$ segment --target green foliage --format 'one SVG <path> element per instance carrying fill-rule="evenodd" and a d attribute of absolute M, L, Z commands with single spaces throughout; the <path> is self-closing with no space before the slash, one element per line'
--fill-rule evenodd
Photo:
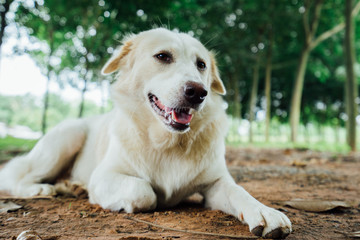
<path fill-rule="evenodd" d="M 42 101 L 38 98 L 28 94 L 24 96 L 0 96 L 0 121 L 11 127 L 18 125 L 28 126 L 35 131 L 41 131 L 41 115 L 43 110 Z M 70 118 L 76 118 L 77 114 L 78 102 L 68 102 L 58 95 L 54 94 L 50 94 L 50 101 L 51 107 L 48 113 L 48 119 L 49 129 L 64 120 Z M 102 111 L 99 106 L 92 102 L 86 100 L 85 105 L 85 116 L 89 116 L 98 114 Z"/>
<path fill-rule="evenodd" d="M 19 96 L 11 97 L 0 96 L 0 103 L 1 107 L 0 116 L 0 121 L 5 123 L 10 126 L 15 125 L 23 125 L 28 126 L 34 130 L 38 130 L 38 123 L 41 118 L 41 108 L 35 98 L 30 95 L 23 96 Z"/>
<path fill-rule="evenodd" d="M 281 67 L 273 68 L 272 95 L 282 95 L 282 99 L 276 99 L 272 105 L 272 116 L 276 116 L 283 121 L 287 121 L 291 92 L 296 64 L 304 41 L 303 16 L 305 10 L 310 12 L 310 17 L 314 9 L 311 3 L 308 10 L 304 8 L 304 1 L 271 0 L 263 2 L 243 0 L 209 1 L 200 0 L 154 1 L 137 0 L 133 1 L 103 0 L 77 1 L 60 0 L 60 3 L 56 1 L 35 1 L 34 7 L 23 4 L 19 7 L 17 18 L 19 24 L 27 27 L 32 35 L 58 50 L 53 54 L 60 59 L 60 63 L 53 67 L 59 77 L 56 78 L 62 86 L 68 84 L 84 92 L 84 81 L 97 81 L 102 78 L 99 74 L 99 70 L 124 35 L 129 32 L 137 32 L 151 28 L 155 25 L 178 29 L 192 34 L 218 53 L 218 60 L 223 80 L 229 91 L 225 98 L 229 105 L 229 113 L 233 113 L 238 104 L 242 105 L 242 116 L 246 117 L 249 94 L 252 78 L 252 67 L 258 54 L 265 60 L 265 52 L 269 47 L 268 34 L 272 30 L 274 38 L 272 63 Z M 338 90 L 343 88 L 343 83 L 334 84 L 336 67 L 343 66 L 342 35 L 338 34 L 318 46 L 310 57 L 310 63 L 306 75 L 303 109 L 315 109 L 316 102 L 323 101 L 323 92 L 319 91 L 324 85 L 329 85 L 326 103 L 344 101 Z M 343 13 L 344 9 L 342 0 L 324 2 L 317 34 L 322 33 L 344 20 Z M 33 56 L 46 70 L 46 58 L 42 50 L 31 51 Z M 260 83 L 258 109 L 262 108 L 260 100 L 263 95 L 264 60 L 260 72 Z M 337 117 L 338 113 L 329 114 L 332 118 Z M 302 120 L 306 122 L 309 116 L 304 115 Z M 316 114 L 311 118 L 318 118 Z M 54 33 L 51 39 L 50 32 Z"/>

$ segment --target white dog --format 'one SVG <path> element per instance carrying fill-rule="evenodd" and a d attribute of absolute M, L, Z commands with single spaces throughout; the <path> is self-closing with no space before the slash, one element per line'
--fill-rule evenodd
<path fill-rule="evenodd" d="M 126 37 L 120 49 L 104 66 L 102 73 L 109 74 L 118 71 L 117 80 L 113 85 L 112 94 L 115 108 L 110 112 L 101 116 L 64 122 L 53 129 L 41 139 L 30 153 L 10 161 L 0 172 L 0 188 L 18 196 L 51 195 L 55 194 L 55 187 L 48 183 L 56 178 L 62 170 L 73 163 L 71 179 L 82 183 L 88 190 L 90 202 L 115 211 L 122 210 L 128 212 L 145 211 L 160 207 L 174 206 L 193 193 L 198 192 L 204 196 L 207 207 L 220 210 L 233 215 L 246 224 L 255 235 L 270 238 L 285 238 L 291 231 L 291 223 L 283 213 L 262 204 L 234 182 L 226 168 L 224 139 L 227 129 L 227 117 L 222 107 L 223 103 L 221 96 L 225 94 L 225 89 L 219 75 L 213 55 L 200 42 L 188 35 L 159 28 Z"/>

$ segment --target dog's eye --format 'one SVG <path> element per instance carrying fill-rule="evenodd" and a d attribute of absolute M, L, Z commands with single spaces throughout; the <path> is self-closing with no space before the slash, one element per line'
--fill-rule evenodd
<path fill-rule="evenodd" d="M 159 53 L 153 56 L 156 58 L 160 61 L 166 63 L 171 63 L 173 60 L 172 55 L 168 53 L 166 53 L 162 52 L 164 53 Z"/>
<path fill-rule="evenodd" d="M 206 64 L 201 60 L 197 60 L 197 65 L 198 69 L 202 71 L 206 69 Z"/>

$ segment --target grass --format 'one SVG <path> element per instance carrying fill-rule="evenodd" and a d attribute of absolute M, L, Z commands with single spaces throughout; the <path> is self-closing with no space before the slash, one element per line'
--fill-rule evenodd
<path fill-rule="evenodd" d="M 229 118 L 230 125 L 229 132 L 226 139 L 227 146 L 240 147 L 271 148 L 290 148 L 307 149 L 337 153 L 348 153 L 350 149 L 345 142 L 346 136 L 344 128 L 336 128 L 329 126 L 321 126 L 309 125 L 300 127 L 299 136 L 299 142 L 295 144 L 289 141 L 290 130 L 288 125 L 272 122 L 272 127 L 270 133 L 270 141 L 266 143 L 264 136 L 264 124 L 260 122 L 254 123 L 254 143 L 248 143 L 248 123 L 241 120 Z M 4 138 L 0 138 L 0 162 L 8 160 L 17 155 L 27 152 L 33 148 L 37 141 L 38 140 L 32 140 L 20 139 L 8 136 Z M 360 149 L 360 138 L 358 141 L 358 149 Z M 360 131 L 358 135 L 360 137 Z"/>
<path fill-rule="evenodd" d="M 8 136 L 4 138 L 0 138 L 0 162 L 9 160 L 16 155 L 21 154 L 27 152 L 33 148 L 37 141 L 38 140 L 34 140 L 20 139 Z"/>
<path fill-rule="evenodd" d="M 294 148 L 307 149 L 337 153 L 349 153 L 350 149 L 346 142 L 346 132 L 344 127 L 336 127 L 328 125 L 313 124 L 301 125 L 299 127 L 297 144 L 290 141 L 290 125 L 272 121 L 271 124 L 269 138 L 268 142 L 265 141 L 265 124 L 262 122 L 253 122 L 253 143 L 249 143 L 249 123 L 245 120 L 234 119 L 230 117 L 229 120 L 230 128 L 226 140 L 227 145 L 238 147 L 278 148 Z M 358 136 L 357 145 L 357 149 L 360 149 L 360 129 L 358 129 L 357 136 Z"/>
<path fill-rule="evenodd" d="M 302 149 L 308 149 L 317 151 L 330 152 L 337 153 L 341 153 L 345 154 L 349 152 L 350 150 L 348 146 L 344 144 L 334 145 L 325 142 L 311 143 L 294 143 L 296 144 L 289 142 L 285 143 L 281 142 L 266 142 L 262 141 L 260 142 L 255 142 L 251 143 L 247 142 L 227 142 L 227 146 L 238 147 L 243 147 L 247 148 L 251 147 L 256 148 L 263 148 L 267 149 L 271 148 L 278 149 L 285 149 L 289 148 Z"/>
<path fill-rule="evenodd" d="M 0 138 L 0 151 L 4 150 L 13 149 L 21 149 L 28 150 L 30 149 L 36 144 L 37 140 L 32 140 L 22 139 L 6 136 L 8 137 L 2 138 Z"/>

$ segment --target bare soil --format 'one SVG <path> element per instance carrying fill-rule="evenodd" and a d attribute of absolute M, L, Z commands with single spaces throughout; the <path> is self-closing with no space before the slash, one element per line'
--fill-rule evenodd
<path fill-rule="evenodd" d="M 341 155 L 304 150 L 284 149 L 272 150 L 256 149 L 228 148 L 226 159 L 228 163 L 229 169 L 236 181 L 246 189 L 261 202 L 282 211 L 291 219 L 293 226 L 293 232 L 286 239 L 347 239 L 350 232 L 360 231 L 360 156 L 355 154 L 351 155 Z M 0 196 L 1 201 L 10 201 L 22 206 L 20 209 L 0 214 L 0 239 L 16 239 L 19 234 L 26 230 L 33 230 L 42 239 L 124 239 L 129 240 L 146 239 L 234 239 L 236 236 L 241 239 L 251 239 L 255 237 L 248 231 L 248 226 L 242 224 L 235 218 L 221 212 L 205 209 L 201 203 L 201 199 L 195 197 L 175 208 L 144 213 L 130 214 L 114 212 L 102 209 L 96 205 L 91 205 L 86 198 L 79 198 L 61 196 L 50 198 L 43 198 L 21 199 L 8 197 L 3 192 Z M 279 201 L 286 201 L 292 199 L 325 200 L 336 200 L 349 202 L 353 207 L 347 208 L 339 208 L 322 213 L 304 211 L 281 205 Z M 197 232 L 207 233 L 209 235 L 199 234 Z M 182 231 L 175 231 L 168 228 L 176 229 Z M 221 234 L 228 236 L 219 236 Z"/>

